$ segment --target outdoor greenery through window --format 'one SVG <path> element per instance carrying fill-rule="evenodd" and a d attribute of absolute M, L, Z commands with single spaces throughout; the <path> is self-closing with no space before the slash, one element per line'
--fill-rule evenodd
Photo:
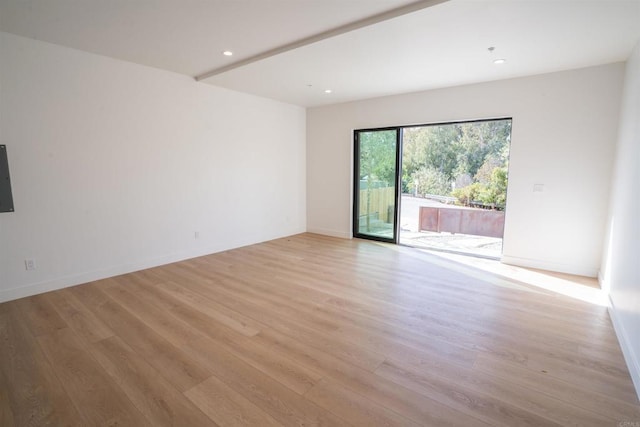
<path fill-rule="evenodd" d="M 501 249 L 507 193 L 509 149 L 511 137 L 511 118 L 480 121 L 361 130 L 355 131 L 354 218 L 354 236 L 368 238 L 495 257 L 500 255 Z"/>
<path fill-rule="evenodd" d="M 403 133 L 402 192 L 419 196 L 436 195 L 454 197 L 459 205 L 489 207 L 495 209 L 504 209 L 506 201 L 507 175 L 511 129 L 511 120 L 496 120 L 405 128 Z"/>
<path fill-rule="evenodd" d="M 358 189 L 360 205 L 358 212 L 358 232 L 384 239 L 392 238 L 394 234 L 395 202 L 396 197 L 395 184 L 396 180 L 397 144 L 398 132 L 395 128 L 391 130 L 380 130 L 358 133 Z"/>

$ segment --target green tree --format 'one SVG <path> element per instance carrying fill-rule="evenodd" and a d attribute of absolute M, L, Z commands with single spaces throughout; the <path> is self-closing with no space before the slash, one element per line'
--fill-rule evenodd
<path fill-rule="evenodd" d="M 425 167 L 438 173 L 450 182 L 455 178 L 455 171 L 457 167 L 459 129 L 452 125 L 436 125 L 404 129 L 403 137 L 403 191 L 411 191 L 415 189 L 416 174 Z"/>
<path fill-rule="evenodd" d="M 414 191 L 421 194 L 438 194 L 447 195 L 451 194 L 451 183 L 465 186 L 456 193 L 461 203 L 468 204 L 473 201 L 481 201 L 496 206 L 503 206 L 506 199 L 506 172 L 511 130 L 511 120 L 488 121 L 441 125 L 425 126 L 405 129 L 403 136 L 403 191 Z M 493 172 L 497 168 L 502 168 L 499 172 Z"/>
<path fill-rule="evenodd" d="M 422 137 L 427 138 L 425 162 L 429 167 L 438 171 L 446 177 L 450 182 L 454 177 L 454 172 L 457 166 L 458 160 L 459 139 L 460 135 L 459 130 L 456 126 L 446 125 L 426 127 Z"/>
<path fill-rule="evenodd" d="M 457 157 L 458 155 L 457 175 L 467 174 L 474 177 L 488 158 L 499 159 L 502 165 L 507 160 L 510 140 L 511 124 L 511 120 L 499 120 L 495 121 L 465 123 L 454 125 L 460 127 L 460 138 L 458 142 L 458 146 Z"/>
<path fill-rule="evenodd" d="M 384 186 L 392 186 L 395 181 L 396 133 L 394 129 L 387 131 L 360 132 L 359 136 L 360 162 L 360 180 L 366 180 L 368 184 L 377 181 L 384 183 Z"/>
<path fill-rule="evenodd" d="M 494 169 L 503 165 L 504 165 L 504 161 L 497 156 L 493 154 L 487 156 L 484 162 L 477 172 L 474 177 L 475 182 L 479 182 L 483 184 L 488 184 L 491 182 Z"/>
<path fill-rule="evenodd" d="M 472 189 L 462 190 L 461 203 L 485 200 L 488 205 L 503 206 L 506 199 L 506 172 L 511 130 L 511 120 L 495 120 L 442 125 L 431 125 L 403 129 L 403 150 L 402 191 L 423 194 L 451 195 L 452 183 L 468 186 L 475 184 Z M 361 163 L 360 178 L 370 184 L 374 182 L 382 185 L 391 186 L 395 178 L 395 131 L 360 132 L 361 150 Z M 496 173 L 495 168 L 502 168 Z"/>
<path fill-rule="evenodd" d="M 451 190 L 450 182 L 446 175 L 440 171 L 423 166 L 423 167 L 413 174 L 414 181 L 414 185 L 417 185 L 417 192 L 421 195 L 429 194 L 446 196 L 450 194 Z"/>
<path fill-rule="evenodd" d="M 425 165 L 427 141 L 425 137 L 418 137 L 424 127 L 418 128 L 406 128 L 403 132 L 403 156 L 402 165 L 403 163 L 402 178 L 403 192 L 413 192 L 415 189 L 414 184 L 415 180 L 414 175 L 419 169 Z"/>
<path fill-rule="evenodd" d="M 480 194 L 483 190 L 482 184 L 476 182 L 465 187 L 459 188 L 452 191 L 452 196 L 456 198 L 461 205 L 468 206 L 474 201 L 478 200 Z"/>
<path fill-rule="evenodd" d="M 507 167 L 495 167 L 492 172 L 490 182 L 486 185 L 484 187 L 479 196 L 479 198 L 482 202 L 490 205 L 495 208 L 495 207 L 504 208 L 506 202 L 507 180 Z"/>

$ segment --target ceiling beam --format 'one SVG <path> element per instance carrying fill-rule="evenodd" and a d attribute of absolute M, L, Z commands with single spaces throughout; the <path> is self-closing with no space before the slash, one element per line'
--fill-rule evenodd
<path fill-rule="evenodd" d="M 374 15 L 370 17 L 355 21 L 336 28 L 319 33 L 263 52 L 225 66 L 217 68 L 194 77 L 196 81 L 201 81 L 228 71 L 239 68 L 258 61 L 274 56 L 333 37 L 404 15 L 434 6 L 450 0 L 420 0 L 407 5 Z"/>

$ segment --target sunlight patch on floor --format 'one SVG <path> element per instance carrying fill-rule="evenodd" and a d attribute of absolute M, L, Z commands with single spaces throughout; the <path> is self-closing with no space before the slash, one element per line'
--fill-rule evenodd
<path fill-rule="evenodd" d="M 423 258 L 429 262 L 438 264 L 446 267 L 453 268 L 462 273 L 491 283 L 500 286 L 529 291 L 558 294 L 599 306 L 608 307 L 609 301 L 607 293 L 600 288 L 597 279 L 586 277 L 503 264 L 499 260 L 495 260 L 415 248 L 404 247 L 388 244 L 387 247 L 397 250 L 409 255 Z M 485 274 L 479 274 L 478 270 Z"/>

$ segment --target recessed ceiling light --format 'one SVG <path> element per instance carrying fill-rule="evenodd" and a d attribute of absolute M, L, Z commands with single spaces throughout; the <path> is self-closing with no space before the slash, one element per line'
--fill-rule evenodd
<path fill-rule="evenodd" d="M 506 59 L 501 58 L 493 60 L 494 64 L 504 64 L 506 61 Z"/>
<path fill-rule="evenodd" d="M 324 91 L 327 95 L 328 94 L 332 93 L 332 90 L 331 89 L 327 89 Z"/>
<path fill-rule="evenodd" d="M 233 54 L 233 52 L 228 50 L 227 50 L 223 52 L 223 55 L 228 56 L 232 56 Z"/>

